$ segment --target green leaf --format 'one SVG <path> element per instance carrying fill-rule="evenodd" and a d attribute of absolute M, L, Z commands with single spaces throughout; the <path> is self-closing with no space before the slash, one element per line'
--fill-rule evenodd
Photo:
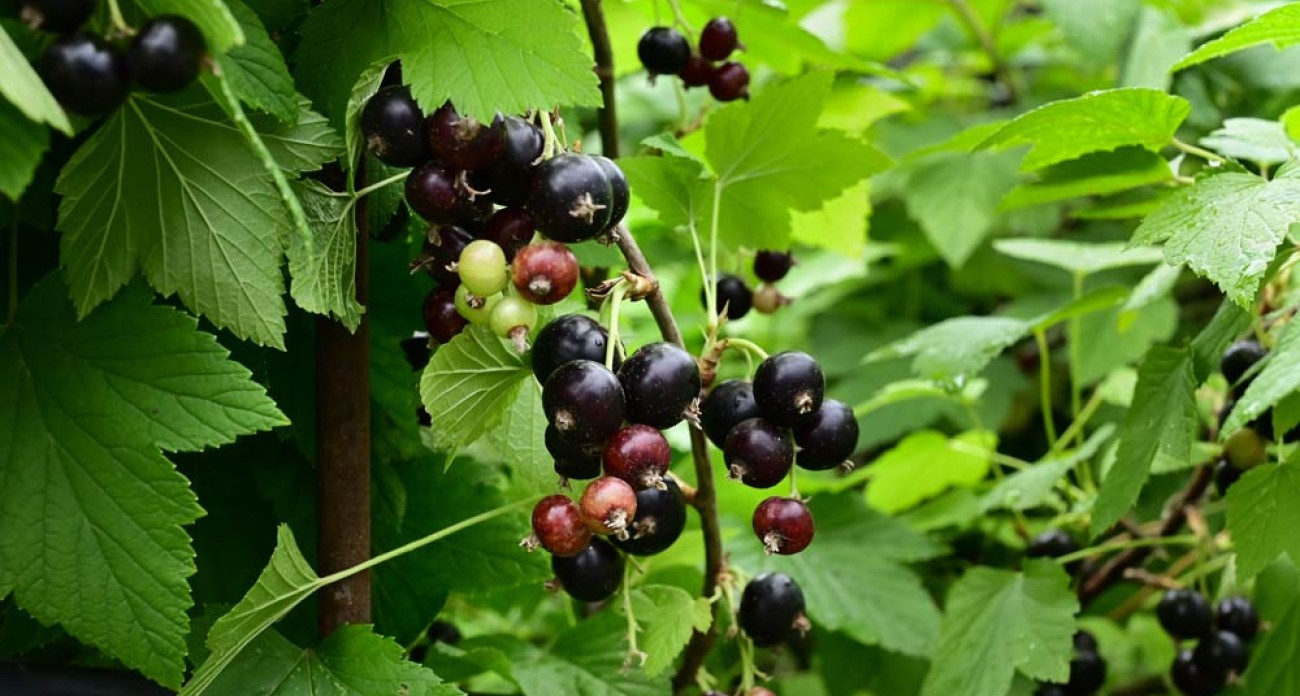
<path fill-rule="evenodd" d="M 1225 437 L 1260 416 L 1284 398 L 1300 390 L 1300 326 L 1293 322 L 1286 326 L 1282 332 L 1277 345 L 1270 353 L 1268 361 L 1238 401 L 1227 421 L 1221 427 L 1221 437 Z"/>
<path fill-rule="evenodd" d="M 1000 205 L 1004 211 L 1087 196 L 1112 194 L 1143 186 L 1153 185 L 1169 181 L 1174 175 L 1169 165 L 1160 155 L 1141 148 L 1127 147 L 1115 151 L 1092 153 L 1075 160 L 1064 162 L 1042 170 L 1037 180 L 1019 185 L 1004 197 Z"/>
<path fill-rule="evenodd" d="M 3 26 L 0 26 L 0 74 L 5 75 L 5 79 L 0 81 L 0 94 L 32 121 L 48 125 L 70 136 L 74 132 L 67 116 Z"/>
<path fill-rule="evenodd" d="M 490 430 L 499 422 L 515 398 L 521 382 L 531 376 L 531 372 L 518 355 L 503 341 L 485 327 L 471 325 L 436 352 L 425 369 L 420 382 L 421 399 L 433 422 L 433 437 L 440 448 L 459 449 L 473 442 Z"/>
<path fill-rule="evenodd" d="M 531 108 L 549 108 L 557 104 L 594 107 L 600 103 L 597 80 L 580 34 L 577 15 L 557 0 L 483 0 L 476 2 L 430 2 L 426 0 L 342 0 L 315 7 L 304 26 L 297 58 L 299 85 L 337 122 L 341 122 L 348 97 L 360 73 L 380 59 L 400 58 L 405 72 L 431 78 L 412 81 L 412 94 L 428 113 L 450 99 L 460 112 L 488 121 L 496 112 L 521 113 Z"/>
<path fill-rule="evenodd" d="M 948 265 L 955 268 L 961 266 L 990 233 L 1002 199 L 1016 184 L 1019 153 L 966 152 L 946 152 L 929 155 L 907 166 L 908 173 L 903 183 L 904 199 L 912 218 L 916 219 L 928 239 Z"/>
<path fill-rule="evenodd" d="M 545 431 L 548 424 L 541 402 L 541 386 L 534 380 L 525 380 L 514 402 L 505 413 L 500 422 L 487 436 L 501 453 L 503 459 L 511 469 L 515 483 L 529 490 L 542 490 L 556 481 L 553 459 L 545 445 Z"/>
<path fill-rule="evenodd" d="M 1184 99 L 1155 90 L 1143 88 L 1126 88 L 1091 93 L 1077 98 L 1053 102 L 1021 115 L 987 138 L 977 147 L 1002 149 L 1022 145 L 1032 145 L 1020 168 L 1025 171 L 1032 171 L 1094 152 L 1112 150 L 1126 146 L 1139 146 L 1155 152 L 1169 144 L 1177 129 L 1190 113 L 1190 104 Z"/>
<path fill-rule="evenodd" d="M 647 676 L 655 677 L 671 666 L 689 640 L 693 630 L 707 631 L 712 624 L 711 606 L 706 598 L 695 598 L 681 588 L 664 585 L 646 585 L 632 592 L 632 608 L 644 634 L 639 637 L 639 648 L 648 655 L 643 668 Z"/>
<path fill-rule="evenodd" d="M 1173 66 L 1171 72 L 1182 70 L 1215 58 L 1267 43 L 1280 49 L 1300 43 L 1300 6 L 1284 5 L 1262 15 L 1228 32 L 1221 37 L 1202 45 Z"/>
<path fill-rule="evenodd" d="M 1133 236 L 1134 244 L 1164 243 L 1165 259 L 1172 265 L 1185 264 L 1197 273 L 1212 280 L 1234 301 L 1243 307 L 1250 307 L 1261 282 L 1292 222 L 1300 217 L 1300 178 L 1295 170 L 1284 168 L 1274 180 L 1268 181 L 1247 173 L 1226 172 L 1199 179 L 1195 185 L 1182 188 L 1157 211 L 1146 217 Z"/>
<path fill-rule="evenodd" d="M 391 60 L 386 58 L 373 64 L 363 71 L 351 91 L 347 102 L 344 120 L 345 146 L 346 156 L 344 164 L 346 171 L 351 171 L 360 162 L 365 146 L 360 122 L 362 113 L 370 98 L 379 90 Z"/>
<path fill-rule="evenodd" d="M 987 476 L 991 463 L 991 455 L 996 446 L 996 435 L 986 431 L 969 431 L 950 439 L 938 432 L 925 430 L 908 435 L 895 447 L 882 455 L 871 464 L 873 475 L 866 494 L 867 501 L 874 507 L 891 514 L 906 510 L 953 487 L 970 487 L 980 482 Z"/>
<path fill-rule="evenodd" d="M 9 103 L 0 101 L 0 133 L 6 134 L 0 140 L 0 193 L 16 201 L 30 183 L 49 145 L 49 133 L 47 128 L 30 120 Z"/>
<path fill-rule="evenodd" d="M 195 451 L 233 441 L 234 437 L 288 423 L 245 368 L 231 360 L 213 336 L 196 331 L 197 321 L 173 309 L 151 306 L 151 294 L 137 284 L 78 323 L 59 276 L 51 276 L 34 287 L 21 305 L 15 323 L 0 336 L 0 509 L 0 587 L 12 587 L 18 603 L 41 622 L 62 624 L 70 634 L 165 685 L 180 685 L 191 597 L 186 578 L 194 573 L 193 551 L 183 527 L 203 514 L 186 480 L 159 451 Z"/>
<path fill-rule="evenodd" d="M 1191 346 L 1194 356 L 1195 372 L 1198 383 L 1208 379 L 1210 375 L 1218 371 L 1219 363 L 1227 347 L 1249 329 L 1253 321 L 1253 314 L 1229 300 L 1223 300 L 1211 320 L 1192 341 Z"/>
<path fill-rule="evenodd" d="M 181 14 L 192 20 L 200 29 L 209 47 L 214 54 L 224 53 L 244 43 L 245 37 L 240 24 L 222 0 L 134 0 L 135 4 L 141 8 L 146 16 L 156 16 L 166 14 Z"/>
<path fill-rule="evenodd" d="M 1024 320 L 1007 317 L 981 316 L 949 319 L 925 328 L 902 340 L 869 354 L 865 360 L 870 361 L 910 355 L 914 356 L 912 365 L 914 373 L 921 377 L 943 382 L 954 381 L 961 377 L 977 375 L 1002 351 L 1016 342 L 1029 330 Z"/>
<path fill-rule="evenodd" d="M 1115 432 L 1114 425 L 1107 424 L 1093 433 L 1083 445 L 1068 454 L 1040 461 L 999 481 L 981 500 L 981 507 L 984 512 L 1001 508 L 1024 511 L 1042 504 L 1051 494 L 1056 484 L 1078 464 L 1092 459 Z"/>
<path fill-rule="evenodd" d="M 1032 680 L 1063 682 L 1068 678 L 1072 636 L 1075 631 L 1074 615 L 1079 611 L 1078 601 L 1069 586 L 1069 579 L 1059 565 L 1044 561 L 1028 561 L 1022 573 L 979 567 L 970 570 L 951 588 L 933 663 L 922 690 L 923 696 L 1005 696 L 1017 672 Z"/>
<path fill-rule="evenodd" d="M 1129 249 L 1125 243 L 1083 243 L 1057 239 L 1038 239 L 1026 238 L 997 240 L 993 245 L 999 252 L 1019 259 L 1051 265 L 1075 274 L 1088 275 L 1111 269 L 1139 265 L 1159 264 L 1163 255 L 1156 249 Z"/>
<path fill-rule="evenodd" d="M 658 212 L 661 221 L 667 226 L 689 226 L 694 220 L 700 234 L 707 234 L 713 184 L 706 178 L 704 165 L 696 159 L 676 156 L 654 157 L 642 156 L 618 159 L 618 163 L 628 179 L 633 195 L 647 206 Z"/>
<path fill-rule="evenodd" d="M 1282 553 L 1288 553 L 1293 561 L 1300 559 L 1300 535 L 1294 533 L 1300 523 L 1300 509 L 1294 501 L 1300 500 L 1300 454 L 1295 454 L 1280 464 L 1265 463 L 1252 468 L 1229 490 L 1227 497 L 1227 520 L 1237 557 L 1237 573 L 1242 580 L 1254 577 Z"/>
<path fill-rule="evenodd" d="M 1093 510 L 1092 529 L 1094 534 L 1101 534 L 1123 516 L 1136 501 L 1152 467 L 1170 465 L 1190 460 L 1197 433 L 1198 414 L 1195 393 L 1198 382 L 1194 373 L 1190 351 L 1157 346 L 1150 350 L 1140 366 L 1132 403 L 1122 424 L 1117 458 L 1103 482 Z"/>
<path fill-rule="evenodd" d="M 1136 0 L 1044 0 L 1043 6 L 1047 17 L 1060 27 L 1068 42 L 1073 46 L 1084 63 L 1099 67 L 1109 65 L 1117 59 L 1120 49 L 1127 39 L 1142 5 Z"/>
<path fill-rule="evenodd" d="M 1300 662 L 1294 658 L 1300 651 L 1300 602 L 1295 601 L 1296 589 L 1293 585 L 1287 588 L 1287 595 L 1292 598 L 1283 614 L 1267 617 L 1273 625 L 1272 630 L 1265 634 L 1261 645 L 1252 646 L 1249 664 L 1244 677 L 1249 693 L 1268 694 L 1300 693 Z M 1230 491 L 1229 500 L 1231 505 L 1232 493 L 1243 482 L 1239 481 Z M 1287 533 L 1294 537 L 1293 529 Z M 1291 501 L 1288 506 L 1295 507 Z"/>
<path fill-rule="evenodd" d="M 1224 125 L 1199 141 L 1201 145 L 1230 158 L 1270 165 L 1286 162 L 1296 157 L 1296 146 L 1288 136 L 1281 122 L 1254 118 L 1231 118 L 1224 121 Z"/>
<path fill-rule="evenodd" d="M 294 124 L 299 116 L 299 104 L 293 81 L 280 50 L 271 39 L 255 13 L 239 0 L 229 0 L 228 7 L 241 26 L 247 41 L 218 59 L 223 78 L 230 83 L 234 92 L 244 103 L 274 116 L 285 123 Z"/>
<path fill-rule="evenodd" d="M 866 251 L 868 227 L 871 213 L 870 190 L 870 179 L 866 179 L 847 189 L 838 197 L 826 202 L 819 210 L 808 212 L 792 212 L 792 241 L 797 244 L 826 249 L 849 258 L 862 258 Z"/>
<path fill-rule="evenodd" d="M 1121 60 L 1119 87 L 1145 87 L 1168 91 L 1172 81 L 1169 69 L 1192 49 L 1192 31 L 1169 10 L 1145 5 L 1141 11 L 1129 42 L 1127 54 Z"/>
<path fill-rule="evenodd" d="M 353 332 L 359 326 L 364 309 L 357 300 L 355 287 L 357 230 L 353 198 L 337 194 L 318 182 L 305 180 L 294 185 L 313 233 L 311 243 L 314 249 L 309 250 L 303 241 L 295 236 L 288 251 L 292 297 L 301 308 L 313 313 L 332 316 Z"/>

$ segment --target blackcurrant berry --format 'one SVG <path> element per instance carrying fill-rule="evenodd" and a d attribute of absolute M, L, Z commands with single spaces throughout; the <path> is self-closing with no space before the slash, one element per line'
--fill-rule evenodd
<path fill-rule="evenodd" d="M 600 363 L 604 362 L 608 337 L 606 330 L 591 318 L 578 314 L 569 314 L 556 318 L 540 330 L 532 348 L 532 369 L 539 383 L 545 384 L 552 372 L 561 365 L 574 360 L 586 360 Z M 618 352 L 615 350 L 615 369 L 619 368 Z"/>
<path fill-rule="evenodd" d="M 492 296 L 504 290 L 508 281 L 507 264 L 503 250 L 493 242 L 485 240 L 475 240 L 466 246 L 457 262 L 457 269 L 461 283 L 472 293 L 480 297 Z"/>
<path fill-rule="evenodd" d="M 426 125 L 428 143 L 433 153 L 452 169 L 470 171 L 485 167 L 501 156 L 505 149 L 507 140 L 507 131 L 504 120 L 499 114 L 486 126 L 473 117 L 461 116 L 449 101 L 438 109 L 429 118 Z"/>
<path fill-rule="evenodd" d="M 1214 696 L 1220 692 L 1226 684 L 1227 676 L 1226 672 L 1214 669 L 1199 663 L 1195 658 L 1192 650 L 1184 650 L 1179 652 L 1171 668 L 1170 675 L 1172 682 L 1184 696 Z"/>
<path fill-rule="evenodd" d="M 762 416 L 753 395 L 752 385 L 748 381 L 737 379 L 729 379 L 719 384 L 712 389 L 702 402 L 700 419 L 702 428 L 709 440 L 719 448 L 723 447 L 728 433 L 740 422 Z"/>
<path fill-rule="evenodd" d="M 1220 630 L 1232 632 L 1244 642 L 1250 642 L 1258 632 L 1260 624 L 1260 618 L 1253 604 L 1247 599 L 1243 597 L 1229 597 L 1220 601 L 1216 608 L 1216 625 Z"/>
<path fill-rule="evenodd" d="M 757 368 L 753 382 L 754 395 L 760 409 L 768 419 L 781 426 L 792 427 L 814 420 L 824 400 L 825 382 L 823 373 L 817 362 L 806 353 L 790 351 L 777 354 L 765 359 Z"/>
<path fill-rule="evenodd" d="M 738 32 L 733 23 L 727 17 L 717 17 L 710 20 L 702 29 L 699 39 L 700 53 L 702 57 L 711 61 L 723 61 L 738 47 Z"/>
<path fill-rule="evenodd" d="M 464 250 L 474 239 L 472 235 L 462 227 L 447 225 L 433 229 L 423 245 L 422 258 L 416 263 L 421 267 L 443 287 L 453 287 L 460 282 L 456 264 Z"/>
<path fill-rule="evenodd" d="M 771 497 L 761 502 L 755 509 L 752 520 L 753 530 L 768 554 L 790 555 L 798 553 L 806 548 L 812 541 L 815 530 L 814 522 L 811 513 L 802 501 L 793 498 Z"/>
<path fill-rule="evenodd" d="M 807 630 L 804 595 L 798 585 L 788 575 L 766 573 L 756 577 L 747 584 L 743 592 L 738 616 L 740 626 L 757 646 L 764 647 L 775 645 L 789 638 L 796 630 L 803 632 Z"/>
<path fill-rule="evenodd" d="M 421 406 L 416 409 L 417 423 L 422 427 L 431 427 L 432 423 L 431 415 L 424 406 Z"/>
<path fill-rule="evenodd" d="M 578 243 L 597 236 L 609 227 L 614 198 L 611 184 L 602 167 L 594 158 L 583 155 L 565 154 L 547 160 L 540 165 L 534 174 L 527 206 L 541 232 L 550 239 L 568 243 Z"/>
<path fill-rule="evenodd" d="M 361 125 L 367 149 L 383 162 L 391 166 L 404 168 L 418 166 L 429 158 L 423 131 L 424 117 L 423 113 L 406 86 L 383 87 L 367 101 L 361 116 Z"/>
<path fill-rule="evenodd" d="M 1043 683 L 1034 692 L 1035 696 L 1069 696 L 1065 689 L 1064 685 L 1048 683 Z"/>
<path fill-rule="evenodd" d="M 154 92 L 175 92 L 189 86 L 197 79 L 203 58 L 207 48 L 206 42 L 199 28 L 187 18 L 176 15 L 164 15 L 153 18 L 142 27 L 133 39 L 129 54 L 129 64 L 132 78 L 137 85 Z"/>
<path fill-rule="evenodd" d="M 601 156 L 594 156 L 593 158 L 598 163 L 605 174 L 611 186 L 611 195 L 610 218 L 606 228 L 612 228 L 622 221 L 630 206 L 630 189 L 625 175 L 619 166 L 611 159 Z"/>
<path fill-rule="evenodd" d="M 32 27 L 55 33 L 66 34 L 78 30 L 94 13 L 97 0 L 26 0 L 23 6 L 21 17 Z"/>
<path fill-rule="evenodd" d="M 603 444 L 622 426 L 625 413 L 625 402 L 622 388 L 616 375 L 600 363 L 588 360 L 576 360 L 561 365 L 550 374 L 543 387 L 543 407 L 548 419 L 566 439 L 578 444 Z"/>
<path fill-rule="evenodd" d="M 845 464 L 856 448 L 859 435 L 858 422 L 851 408 L 837 400 L 825 399 L 819 409 L 805 422 L 799 424 L 792 430 L 796 445 L 800 448 L 795 461 L 800 467 L 811 470 L 827 470 Z"/>
<path fill-rule="evenodd" d="M 472 294 L 466 286 L 460 284 L 455 291 L 455 301 L 457 312 L 472 324 L 481 325 L 490 325 L 491 314 L 497 304 L 503 299 L 500 294 L 484 297 Z"/>
<path fill-rule="evenodd" d="M 1204 637 L 1210 633 L 1212 625 L 1212 614 L 1210 605 L 1204 596 L 1193 590 L 1187 589 L 1177 589 L 1165 592 L 1157 606 L 1156 613 L 1158 620 L 1167 633 L 1176 638 L 1184 639 Z"/>
<path fill-rule="evenodd" d="M 637 49 L 640 62 L 652 76 L 659 75 L 674 75 L 681 71 L 691 56 L 689 41 L 673 27 L 653 27 L 645 32 L 639 40 Z"/>
<path fill-rule="evenodd" d="M 637 503 L 635 491 L 626 481 L 612 476 L 605 476 L 596 479 L 587 485 L 581 498 L 580 505 L 588 527 L 596 534 L 624 536 L 635 515 Z"/>
<path fill-rule="evenodd" d="M 43 53 L 41 64 L 41 77 L 53 96 L 69 111 L 88 116 L 107 114 L 123 103 L 130 90 L 129 70 L 126 58 L 117 48 L 97 37 L 84 34 L 73 34 L 58 38 Z"/>
<path fill-rule="evenodd" d="M 437 224 L 453 224 L 465 219 L 479 219 L 484 217 L 483 211 L 471 201 L 463 187 L 458 184 L 456 173 L 435 162 L 429 162 L 412 170 L 406 180 L 405 195 L 408 205 L 425 220 Z"/>
<path fill-rule="evenodd" d="M 776 283 L 783 279 L 794 265 L 794 258 L 791 253 L 771 250 L 762 250 L 756 253 L 753 265 L 754 274 L 761 280 L 770 283 Z"/>
<path fill-rule="evenodd" d="M 730 477 L 739 480 L 749 486 L 762 489 L 772 487 L 784 479 L 792 467 L 794 452 L 792 442 L 780 428 L 763 418 L 753 418 L 736 425 L 728 434 L 723 447 L 724 459 L 728 467 Z"/>
<path fill-rule="evenodd" d="M 462 634 L 455 625 L 449 622 L 439 620 L 432 622 L 426 632 L 426 636 L 430 643 L 443 643 L 449 645 L 454 645 L 460 642 L 462 638 Z"/>
<path fill-rule="evenodd" d="M 709 61 L 698 55 L 692 55 L 678 74 L 686 88 L 706 86 L 713 72 L 713 66 Z"/>
<path fill-rule="evenodd" d="M 433 289 L 426 295 L 423 306 L 423 313 L 426 330 L 437 341 L 445 344 L 461 332 L 468 324 L 467 320 L 460 315 L 455 307 L 454 291 L 447 289 Z"/>
<path fill-rule="evenodd" d="M 1225 496 L 1230 488 L 1244 475 L 1244 471 L 1234 466 L 1225 458 L 1220 458 L 1215 464 L 1213 472 L 1215 485 L 1221 496 Z"/>
<path fill-rule="evenodd" d="M 728 102 L 749 97 L 749 90 L 750 74 L 744 65 L 734 62 L 727 62 L 717 67 L 709 78 L 709 90 L 713 98 L 721 102 Z"/>
<path fill-rule="evenodd" d="M 741 278 L 727 273 L 719 277 L 716 286 L 716 309 L 720 316 L 724 314 L 730 320 L 737 320 L 745 316 L 751 309 L 753 302 L 753 293 Z M 707 307 L 707 300 L 704 289 L 701 289 L 701 304 Z"/>
<path fill-rule="evenodd" d="M 1099 645 L 1095 637 L 1090 632 L 1083 630 L 1077 630 L 1072 638 L 1073 647 L 1076 651 L 1091 652 L 1098 652 Z"/>
<path fill-rule="evenodd" d="M 602 459 L 604 470 L 607 475 L 622 479 L 638 489 L 663 487 L 665 475 L 671 464 L 671 450 L 667 441 L 658 429 L 647 425 L 631 424 L 618 430 L 605 446 Z"/>
<path fill-rule="evenodd" d="M 1029 541 L 1026 550 L 1026 556 L 1030 558 L 1056 558 L 1074 553 L 1080 550 L 1079 544 L 1067 533 L 1063 530 L 1052 528 L 1038 534 Z"/>
<path fill-rule="evenodd" d="M 526 202 L 534 170 L 543 153 L 544 137 L 542 130 L 534 124 L 514 116 L 508 116 L 504 118 L 505 128 L 505 144 L 502 154 L 488 166 L 476 172 L 474 179 L 478 188 L 487 189 L 489 198 L 495 203 L 505 206 L 522 206 Z"/>
<path fill-rule="evenodd" d="M 1193 652 L 1194 660 L 1199 664 L 1210 669 L 1224 671 L 1230 673 L 1241 673 L 1245 670 L 1248 657 L 1244 642 L 1234 633 L 1224 630 L 1220 630 L 1200 640 Z"/>
<path fill-rule="evenodd" d="M 412 370 L 418 371 L 424 369 L 431 356 L 431 349 L 429 345 L 430 335 L 425 332 L 415 332 L 409 337 L 402 340 L 400 344 L 406 359 Z"/>
<path fill-rule="evenodd" d="M 1257 341 L 1252 339 L 1246 339 L 1231 344 L 1222 356 L 1220 363 L 1220 370 L 1224 377 L 1230 385 L 1235 387 L 1252 367 L 1266 356 L 1268 351 Z M 1243 392 L 1245 385 L 1241 385 Z"/>
<path fill-rule="evenodd" d="M 522 208 L 508 207 L 495 212 L 486 222 L 481 237 L 494 242 L 502 248 L 508 261 L 513 261 L 518 252 L 530 242 L 536 230 L 536 226 L 530 214 Z"/>
<path fill-rule="evenodd" d="M 544 498 L 537 503 L 532 512 L 532 531 L 537 544 L 556 556 L 574 556 L 586 549 L 592 538 L 592 532 L 589 528 L 578 504 L 564 495 L 553 495 Z M 524 545 L 530 545 L 532 540 L 526 540 Z"/>
<path fill-rule="evenodd" d="M 553 425 L 548 425 L 545 431 L 545 444 L 549 454 L 554 459 L 554 471 L 564 479 L 588 480 L 596 478 L 602 474 L 601 458 L 602 451 L 599 446 L 585 446 L 573 444 L 563 437 Z"/>
<path fill-rule="evenodd" d="M 637 491 L 637 512 L 628 530 L 630 536 L 624 540 L 614 539 L 612 543 L 624 552 L 640 556 L 647 556 L 657 554 L 669 548 L 680 536 L 686 524 L 686 503 L 679 486 L 670 475 L 664 478 L 665 488 L 647 488 Z"/>
<path fill-rule="evenodd" d="M 489 328 L 497 335 L 511 340 L 517 352 L 521 354 L 527 350 L 527 338 L 537 323 L 538 318 L 535 306 L 521 298 L 510 296 L 503 298 L 493 307 L 489 316 Z"/>
<path fill-rule="evenodd" d="M 1107 666 L 1105 662 L 1095 650 L 1077 650 L 1070 663 L 1069 679 L 1065 686 L 1064 691 L 1067 696 L 1090 696 L 1100 690 L 1105 683 L 1107 674 Z"/>
<path fill-rule="evenodd" d="M 668 342 L 657 342 L 643 346 L 627 359 L 617 373 L 626 395 L 627 420 L 665 430 L 682 421 L 691 402 L 698 397 L 701 387 L 701 378 L 698 367 L 693 357 L 680 347 Z"/>
<path fill-rule="evenodd" d="M 512 281 L 520 296 L 537 305 L 550 305 L 561 301 L 573 291 L 579 279 L 579 264 L 573 252 L 563 243 L 542 240 L 528 245 L 521 249 L 511 265 Z"/>
<path fill-rule="evenodd" d="M 603 539 L 593 538 L 590 545 L 580 553 L 571 557 L 552 556 L 552 570 L 566 593 L 578 600 L 588 602 L 598 602 L 611 596 L 621 587 L 624 571 L 624 561 L 622 555 L 612 546 Z"/>

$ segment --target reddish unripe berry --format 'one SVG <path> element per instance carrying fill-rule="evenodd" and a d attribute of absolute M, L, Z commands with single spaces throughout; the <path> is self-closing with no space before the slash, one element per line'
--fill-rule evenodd
<path fill-rule="evenodd" d="M 603 460 L 605 474 L 624 480 L 638 489 L 654 487 L 659 488 L 664 487 L 663 475 L 667 472 L 671 462 L 671 450 L 667 441 L 657 428 L 641 424 L 633 424 L 620 429 L 605 446 Z"/>
<path fill-rule="evenodd" d="M 611 476 L 607 476 L 597 479 L 588 484 L 581 498 L 581 510 L 591 531 L 597 534 L 605 535 L 616 534 L 622 536 L 626 535 L 626 529 L 635 516 L 637 501 L 635 490 L 625 481 Z"/>
<path fill-rule="evenodd" d="M 502 248 L 508 261 L 513 261 L 518 252 L 527 245 L 533 237 L 537 227 L 530 214 L 522 208 L 508 207 L 495 212 L 487 221 L 480 237 L 494 242 Z"/>
<path fill-rule="evenodd" d="M 557 303 L 569 295 L 576 286 L 579 278 L 579 264 L 573 252 L 563 243 L 543 240 L 526 246 L 518 252 L 511 266 L 513 284 L 521 296 L 538 305 L 548 305 Z"/>
<path fill-rule="evenodd" d="M 451 168 L 461 170 L 475 170 L 491 164 L 504 152 L 506 144 L 506 128 L 502 117 L 498 114 L 489 125 L 484 125 L 474 118 L 460 115 L 449 102 L 440 107 L 428 120 L 426 127 L 429 146 L 436 155 Z"/>
<path fill-rule="evenodd" d="M 733 62 L 727 62 L 715 69 L 709 80 L 709 89 L 712 96 L 719 101 L 728 102 L 743 98 L 747 99 L 749 95 L 750 74 L 744 65 Z"/>
<path fill-rule="evenodd" d="M 433 338 L 441 343 L 447 343 L 468 325 L 468 321 L 460 315 L 455 305 L 455 295 L 453 290 L 447 289 L 434 289 L 427 294 L 423 306 L 423 314 L 426 330 Z"/>
<path fill-rule="evenodd" d="M 713 67 L 709 61 L 698 55 L 692 55 L 685 65 L 678 74 L 686 88 L 702 87 L 708 84 L 713 72 Z"/>
<path fill-rule="evenodd" d="M 792 555 L 804 550 L 812 541 L 815 530 L 813 518 L 807 507 L 802 501 L 792 498 L 770 497 L 761 502 L 754 511 L 752 522 L 753 529 L 769 554 Z"/>
<path fill-rule="evenodd" d="M 794 455 L 793 445 L 786 433 L 765 418 L 751 418 L 733 427 L 725 440 L 723 453 L 731 478 L 738 479 L 747 485 L 756 488 L 770 488 L 784 479 L 792 467 Z"/>
<path fill-rule="evenodd" d="M 734 24 L 727 17 L 715 17 L 706 24 L 701 31 L 699 42 L 700 53 L 706 59 L 713 61 L 725 60 L 738 46 L 738 33 Z"/>
<path fill-rule="evenodd" d="M 553 495 L 542 499 L 534 508 L 532 514 L 532 529 L 537 542 L 544 549 L 556 556 L 573 556 L 584 550 L 591 541 L 592 533 L 586 522 L 581 509 L 574 501 L 563 495 Z"/>

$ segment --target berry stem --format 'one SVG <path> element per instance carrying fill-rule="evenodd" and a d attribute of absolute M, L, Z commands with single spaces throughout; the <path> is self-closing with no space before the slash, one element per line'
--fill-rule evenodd
<path fill-rule="evenodd" d="M 760 361 L 768 359 L 769 355 L 762 347 L 751 341 L 746 339 L 730 337 L 724 340 L 724 348 L 735 348 L 755 357 Z"/>
<path fill-rule="evenodd" d="M 640 630 L 635 615 L 631 598 L 631 582 L 634 571 L 634 563 L 625 565 L 622 587 L 622 597 L 623 607 L 627 620 L 627 630 L 628 650 L 624 666 L 629 667 L 633 659 L 639 659 L 641 666 L 644 666 L 647 655 L 639 650 L 637 636 Z"/>
<path fill-rule="evenodd" d="M 1076 314 L 1069 319 L 1069 344 L 1068 344 L 1071 411 L 1072 418 L 1077 419 L 1082 409 L 1082 386 L 1080 382 L 1078 365 L 1080 360 L 1079 350 L 1082 343 L 1082 323 L 1080 315 Z M 1073 273 L 1073 301 L 1078 301 L 1083 295 L 1084 283 L 1086 275 L 1082 273 Z M 1090 470 L 1086 467 L 1079 467 L 1084 489 L 1091 491 L 1095 488 L 1092 479 Z M 1083 434 L 1079 429 L 1076 433 L 1077 444 L 1082 446 Z"/>
<path fill-rule="evenodd" d="M 1169 144 L 1182 152 L 1196 156 L 1216 164 L 1222 164 L 1226 162 L 1224 158 L 1208 150 L 1190 144 L 1183 141 L 1176 137 L 1172 137 Z"/>
<path fill-rule="evenodd" d="M 1179 545 L 1196 545 L 1200 539 L 1195 535 L 1179 535 L 1166 537 L 1145 537 L 1116 542 L 1107 542 L 1058 557 L 1054 560 L 1063 564 L 1081 560 L 1115 551 L 1120 551 L 1137 548 Z"/>
<path fill-rule="evenodd" d="M 108 5 L 111 24 L 115 30 L 124 36 L 130 36 L 133 32 L 130 26 L 126 23 L 117 0 L 108 0 Z"/>
<path fill-rule="evenodd" d="M 709 274 L 705 279 L 707 306 L 709 310 L 708 325 L 708 340 L 710 347 L 715 340 L 719 325 L 717 302 L 717 289 L 718 267 L 717 259 L 718 233 L 720 221 L 720 201 L 724 186 L 721 177 L 714 184 L 710 228 L 710 246 Z"/>
<path fill-rule="evenodd" d="M 539 110 L 538 115 L 544 135 L 544 146 L 542 156 L 542 160 L 550 159 L 557 154 L 557 138 L 549 112 L 545 110 Z"/>
<path fill-rule="evenodd" d="M 605 365 L 608 369 L 613 370 L 615 352 L 620 340 L 619 321 L 621 304 L 625 297 L 628 289 L 628 283 L 621 281 L 616 284 L 606 302 L 609 304 L 609 314 L 608 337 L 606 344 Z"/>
<path fill-rule="evenodd" d="M 1051 388 L 1051 369 L 1050 350 L 1045 331 L 1041 329 L 1034 329 L 1034 337 L 1039 352 L 1040 392 L 1040 410 L 1042 414 L 1044 429 L 1050 448 L 1055 448 L 1058 440 L 1052 413 Z"/>
<path fill-rule="evenodd" d="M 405 171 L 378 182 L 366 186 L 353 194 L 353 199 L 359 199 L 363 197 L 393 184 L 401 182 L 409 177 L 409 173 Z"/>
<path fill-rule="evenodd" d="M 686 19 L 682 11 L 678 0 L 667 0 L 669 5 L 673 12 L 675 23 L 681 27 L 688 36 L 693 36 L 695 32 Z"/>

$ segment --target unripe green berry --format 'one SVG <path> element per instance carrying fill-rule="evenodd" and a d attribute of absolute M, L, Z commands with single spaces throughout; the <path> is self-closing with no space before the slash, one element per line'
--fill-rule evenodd
<path fill-rule="evenodd" d="M 488 297 L 501 292 L 506 286 L 508 281 L 507 264 L 504 252 L 496 243 L 485 240 L 475 240 L 466 246 L 462 252 L 457 264 L 457 270 L 463 286 L 471 293 L 480 297 Z"/>
<path fill-rule="evenodd" d="M 538 320 L 536 307 L 522 298 L 510 296 L 500 300 L 491 311 L 489 322 L 491 330 L 497 335 L 511 340 L 518 352 L 523 353 L 527 348 L 527 337 Z"/>
<path fill-rule="evenodd" d="M 486 298 L 472 294 L 466 286 L 460 285 L 456 290 L 454 299 L 456 308 L 459 314 L 471 323 L 477 325 L 489 325 L 491 311 L 503 297 L 500 293 Z"/>

